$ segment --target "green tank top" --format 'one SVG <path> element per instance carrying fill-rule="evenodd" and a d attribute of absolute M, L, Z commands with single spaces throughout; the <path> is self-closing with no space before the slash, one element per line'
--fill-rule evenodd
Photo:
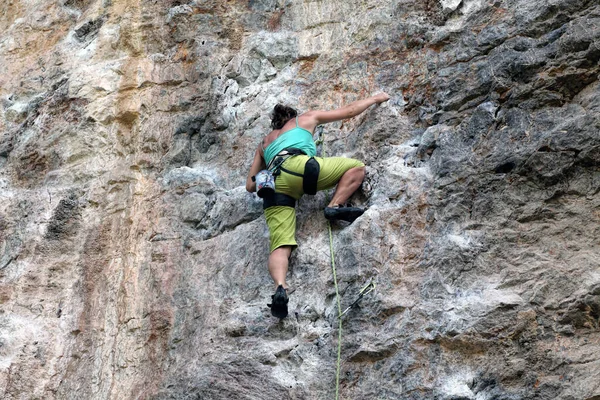
<path fill-rule="evenodd" d="M 271 161 L 278 153 L 287 148 L 295 148 L 304 151 L 307 155 L 312 157 L 316 155 L 316 146 L 313 140 L 312 133 L 305 129 L 298 126 L 298 117 L 296 117 L 296 127 L 283 133 L 264 149 L 263 150 L 265 162 L 268 166 Z"/>

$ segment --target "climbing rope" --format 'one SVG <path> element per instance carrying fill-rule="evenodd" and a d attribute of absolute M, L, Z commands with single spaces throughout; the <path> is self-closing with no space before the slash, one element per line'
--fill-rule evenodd
<path fill-rule="evenodd" d="M 337 302 L 338 312 L 338 341 L 337 352 L 336 375 L 336 390 L 335 399 L 338 400 L 339 398 L 339 380 L 341 361 L 341 349 L 342 327 L 342 316 L 340 299 L 338 287 L 336 274 L 334 254 L 333 243 L 333 239 L 331 227 L 331 224 L 328 220 L 327 224 L 328 226 L 331 260 L 332 270 L 335 289 Z"/>
<path fill-rule="evenodd" d="M 337 352 L 336 373 L 335 396 L 335 400 L 339 400 L 339 381 L 341 362 L 341 350 L 342 328 L 342 312 L 336 273 L 332 231 L 330 222 L 328 219 L 327 224 L 328 228 L 331 263 L 334 284 L 338 311 L 338 341 Z M 326 148 L 323 136 L 323 126 L 317 127 L 318 131 L 319 141 L 318 139 L 317 144 L 322 143 L 322 153 L 323 157 L 326 157 Z"/>

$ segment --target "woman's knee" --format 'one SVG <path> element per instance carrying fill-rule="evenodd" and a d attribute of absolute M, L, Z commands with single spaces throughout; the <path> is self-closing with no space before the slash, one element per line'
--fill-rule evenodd
<path fill-rule="evenodd" d="M 280 257 L 289 258 L 291 254 L 293 247 L 294 246 L 287 245 L 283 245 L 273 250 L 270 255 L 272 257 Z"/>
<path fill-rule="evenodd" d="M 365 168 L 366 167 L 362 166 L 360 167 L 356 167 L 352 168 L 346 172 L 354 180 L 359 180 L 361 183 L 364 179 L 365 175 Z"/>

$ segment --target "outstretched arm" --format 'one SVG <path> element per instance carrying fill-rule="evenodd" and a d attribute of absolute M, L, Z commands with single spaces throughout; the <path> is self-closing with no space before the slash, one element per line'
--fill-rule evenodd
<path fill-rule="evenodd" d="M 303 122 L 302 127 L 310 130 L 311 132 L 317 126 L 321 124 L 338 121 L 345 119 L 351 118 L 360 114 L 372 105 L 381 103 L 389 100 L 390 96 L 386 93 L 380 93 L 380 94 L 364 99 L 356 101 L 338 109 L 327 111 L 310 111 L 302 115 L 299 120 Z"/>
<path fill-rule="evenodd" d="M 249 192 L 256 192 L 256 183 L 252 181 L 252 177 L 256 175 L 260 171 L 266 168 L 265 162 L 258 148 L 257 147 L 252 165 L 251 166 L 247 177 L 246 186 L 246 190 Z"/>

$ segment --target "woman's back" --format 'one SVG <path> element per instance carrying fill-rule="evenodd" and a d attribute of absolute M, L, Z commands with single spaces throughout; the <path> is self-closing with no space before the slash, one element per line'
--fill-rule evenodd
<path fill-rule="evenodd" d="M 289 119 L 284 126 L 280 129 L 276 129 L 267 134 L 263 140 L 262 145 L 263 149 L 267 147 L 280 136 L 287 132 L 298 128 L 306 130 L 309 132 L 311 131 L 306 129 L 300 126 L 302 116 L 298 116 L 298 125 L 296 125 L 296 118 Z"/>
<path fill-rule="evenodd" d="M 316 147 L 312 138 L 312 132 L 298 125 L 299 116 L 290 120 L 280 129 L 270 132 L 263 140 L 262 147 L 263 157 L 267 165 L 281 151 L 287 148 L 296 148 L 304 151 L 307 155 L 312 156 L 316 155 Z"/>

